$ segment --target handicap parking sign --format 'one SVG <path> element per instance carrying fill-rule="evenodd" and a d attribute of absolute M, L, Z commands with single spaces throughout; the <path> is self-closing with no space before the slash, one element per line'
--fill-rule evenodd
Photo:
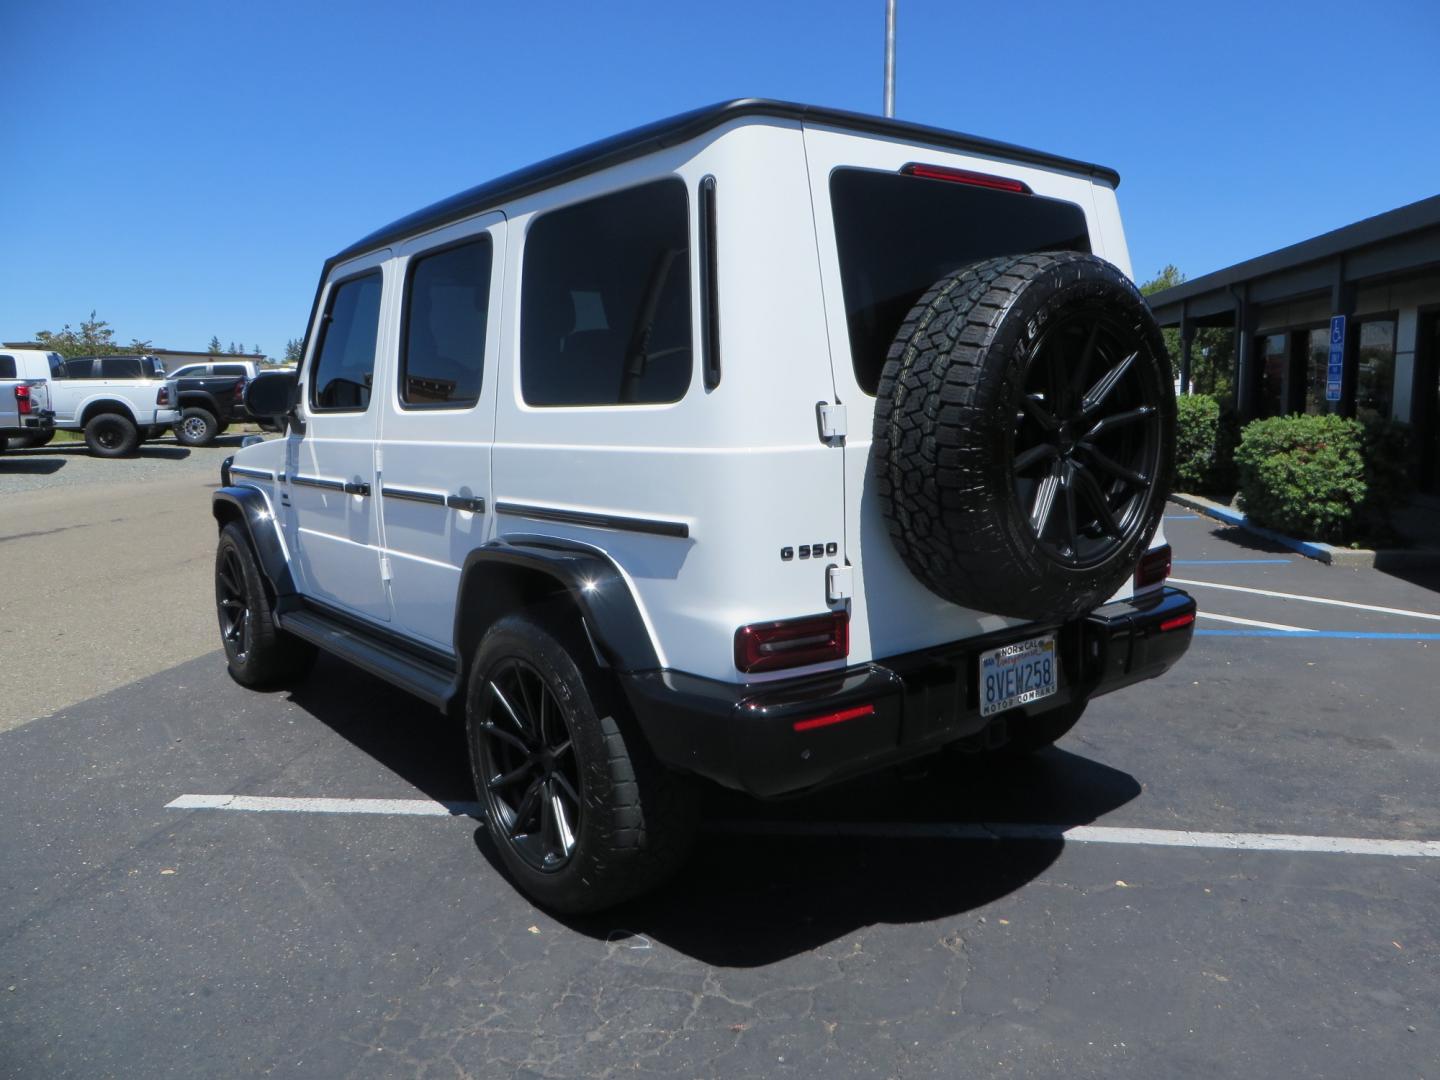
<path fill-rule="evenodd" d="M 1326 393 L 1326 401 L 1336 402 L 1341 401 L 1346 315 L 1334 315 L 1330 321 L 1330 346 L 1328 358 Z"/>

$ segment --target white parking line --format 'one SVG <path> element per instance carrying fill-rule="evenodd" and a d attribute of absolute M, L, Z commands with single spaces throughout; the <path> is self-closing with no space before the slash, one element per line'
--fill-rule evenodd
<path fill-rule="evenodd" d="M 1228 623 L 1268 629 L 1295 632 L 1309 632 L 1304 628 L 1276 623 L 1254 620 L 1231 616 L 1203 610 L 1197 610 L 1196 615 L 1200 617 Z"/>
<path fill-rule="evenodd" d="M 1211 832 L 1075 825 L 1004 823 L 729 821 L 708 824 L 711 831 L 765 835 L 985 841 L 1053 841 L 1213 849 L 1424 857 L 1440 857 L 1440 841 L 1395 840 L 1287 834 Z M 302 813 L 425 816 L 475 816 L 480 812 L 477 802 L 447 802 L 425 799 L 312 798 L 184 794 L 169 803 L 166 808 Z"/>
<path fill-rule="evenodd" d="M 1341 600 L 1205 581 L 1192 580 L 1172 577 L 1169 581 L 1178 584 L 1211 588 L 1348 608 L 1436 621 L 1440 621 L 1440 614 L 1428 613 L 1345 601 Z"/>

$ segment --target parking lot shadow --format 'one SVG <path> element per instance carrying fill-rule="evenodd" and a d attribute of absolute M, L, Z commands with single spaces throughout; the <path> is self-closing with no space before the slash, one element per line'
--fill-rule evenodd
<path fill-rule="evenodd" d="M 0 456 L 0 474 L 50 475 L 64 467 L 66 459 L 57 457 L 18 457 L 9 452 Z"/>
<path fill-rule="evenodd" d="M 666 888 L 613 912 L 562 919 L 575 931 L 606 941 L 638 933 L 714 967 L 760 967 L 814 949 L 869 926 L 939 921 L 979 908 L 1024 886 L 1053 864 L 1064 846 L 1060 839 L 1014 842 L 940 839 L 926 826 L 1004 821 L 1069 825 L 1089 822 L 1138 796 L 1141 788 L 1132 776 L 1081 756 L 1053 750 L 1010 768 L 996 769 L 993 764 L 939 759 L 930 773 L 894 772 L 786 803 L 760 803 L 716 791 L 706 803 L 705 830 L 686 869 Z M 884 825 L 884 836 L 846 833 L 846 822 L 865 830 Z M 477 830 L 477 845 L 495 862 L 483 830 Z"/>

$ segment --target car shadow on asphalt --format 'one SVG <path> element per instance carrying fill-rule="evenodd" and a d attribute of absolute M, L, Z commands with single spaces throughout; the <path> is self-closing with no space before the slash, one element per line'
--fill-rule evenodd
<path fill-rule="evenodd" d="M 57 472 L 67 463 L 65 459 L 51 456 L 43 457 L 38 456 L 18 457 L 19 451 L 10 451 L 0 457 L 0 475 L 48 475 Z"/>
<path fill-rule="evenodd" d="M 764 803 L 716 790 L 707 797 L 702 835 L 686 868 L 669 885 L 616 911 L 561 919 L 575 931 L 603 940 L 640 934 L 714 967 L 762 967 L 820 947 L 870 926 L 943 921 L 989 904 L 1028 884 L 1053 864 L 1063 848 L 1062 840 L 964 840 L 934 836 L 931 827 L 1005 821 L 1065 826 L 1090 822 L 1135 798 L 1142 789 L 1131 775 L 1079 755 L 1053 749 L 1004 769 L 980 760 L 935 758 L 928 770 L 892 771 L 792 801 Z M 847 822 L 867 831 L 882 825 L 885 835 L 846 834 Z"/>
<path fill-rule="evenodd" d="M 675 879 L 646 897 L 594 916 L 556 916 L 575 932 L 606 942 L 640 935 L 716 967 L 757 967 L 811 950 L 872 925 L 941 921 L 991 903 L 1031 882 L 1054 862 L 1063 847 L 1063 840 L 975 841 L 923 835 L 937 825 L 1005 822 L 1068 826 L 1092 822 L 1139 796 L 1141 788 L 1133 776 L 1089 758 L 1055 748 L 1003 767 L 985 758 L 949 754 L 789 800 L 763 802 L 709 786 L 705 792 L 701 832 L 691 859 Z M 322 654 L 310 679 L 289 693 L 290 700 L 427 797 L 446 803 L 469 803 L 475 799 L 463 729 L 387 683 Z M 473 834 L 477 850 L 506 881 L 508 875 L 482 823 Z M 882 837 L 847 833 L 846 824 L 886 831 Z"/>

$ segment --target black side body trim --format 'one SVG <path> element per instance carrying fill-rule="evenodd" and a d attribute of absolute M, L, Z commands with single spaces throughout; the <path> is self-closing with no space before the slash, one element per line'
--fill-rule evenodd
<path fill-rule="evenodd" d="M 301 486 L 306 486 L 329 490 L 345 491 L 347 486 L 346 481 L 324 478 L 307 476 L 300 474 L 294 474 L 290 479 L 293 484 Z"/>
<path fill-rule="evenodd" d="M 221 525 L 232 519 L 239 520 L 246 528 L 261 568 L 277 598 L 295 595 L 295 589 L 275 521 L 263 493 L 257 488 L 246 485 L 226 485 L 216 490 L 212 497 L 212 514 Z"/>
<path fill-rule="evenodd" d="M 444 506 L 446 503 L 446 496 L 439 493 L 383 485 L 381 491 L 382 497 Z"/>
<path fill-rule="evenodd" d="M 619 531 L 636 532 L 680 538 L 689 538 L 689 527 L 687 523 L 656 519 L 622 516 L 502 501 L 496 501 L 495 508 L 497 512 L 511 514 L 535 520 L 554 521 Z"/>

